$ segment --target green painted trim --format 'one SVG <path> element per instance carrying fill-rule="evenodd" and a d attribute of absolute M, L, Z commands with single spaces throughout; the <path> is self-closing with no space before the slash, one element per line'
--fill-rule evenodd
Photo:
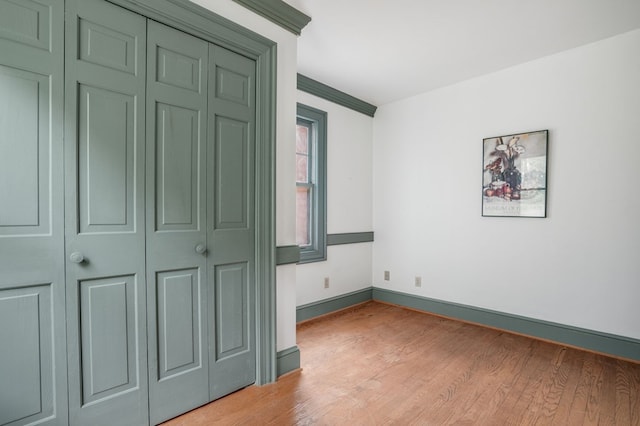
<path fill-rule="evenodd" d="M 309 106 L 297 103 L 297 123 L 310 127 L 312 135 L 311 137 L 315 139 L 314 148 L 311 155 L 313 188 L 311 192 L 312 201 L 309 221 L 311 229 L 311 246 L 300 247 L 300 256 L 299 263 L 308 263 L 326 260 L 327 196 L 327 137 L 328 121 L 326 112 Z"/>
<path fill-rule="evenodd" d="M 298 346 L 293 346 L 293 347 L 277 352 L 277 367 L 278 377 L 290 372 L 296 370 L 300 368 L 300 352 Z"/>
<path fill-rule="evenodd" d="M 273 382 L 277 379 L 277 354 L 276 339 L 277 319 L 276 315 L 275 236 L 275 178 L 277 47 L 276 43 L 262 36 L 187 0 L 107 0 L 110 2 L 255 60 L 256 64 L 256 193 L 255 203 L 257 217 L 261 218 L 256 223 L 256 261 L 255 272 L 257 291 L 256 342 L 257 346 L 256 375 L 256 384 L 260 385 Z"/>
<path fill-rule="evenodd" d="M 280 265 L 293 264 L 297 263 L 300 259 L 300 250 L 299 246 L 295 245 L 289 246 L 280 246 L 276 247 L 276 265 Z"/>
<path fill-rule="evenodd" d="M 256 384 L 261 385 L 277 381 L 277 354 L 276 271 L 275 265 L 276 257 L 276 209 L 275 205 L 276 195 L 276 129 L 277 93 L 276 89 L 277 71 L 277 46 L 272 44 L 256 61 L 256 104 L 256 131 L 256 191 L 255 200 L 257 217 L 261 219 L 256 222 L 256 277 L 258 281 L 257 334 L 258 355 Z"/>
<path fill-rule="evenodd" d="M 364 289 L 349 293 L 300 306 L 296 308 L 296 321 L 299 322 L 347 308 L 351 306 L 371 300 L 372 300 L 372 288 L 370 287 Z"/>
<path fill-rule="evenodd" d="M 359 99 L 312 79 L 301 74 L 297 74 L 297 89 L 353 110 L 374 118 L 374 116 L 378 106 L 376 106 Z"/>
<path fill-rule="evenodd" d="M 232 0 L 237 3 L 251 10 L 261 16 L 275 23 L 285 29 L 299 36 L 303 28 L 311 21 L 310 17 L 288 4 L 281 0 Z"/>
<path fill-rule="evenodd" d="M 601 353 L 632 360 L 640 361 L 640 340 L 575 327 L 551 322 L 514 315 L 465 305 L 442 301 L 374 287 L 372 293 L 373 300 L 381 301 L 461 320 L 479 324 L 560 343 Z"/>
<path fill-rule="evenodd" d="M 240 25 L 188 0 L 105 0 L 107 1 L 190 34 L 256 60 L 276 43 Z"/>
<path fill-rule="evenodd" d="M 374 232 L 358 232 L 356 233 L 350 233 L 328 234 L 327 237 L 327 246 L 335 245 L 350 244 L 368 242 L 374 242 Z"/>

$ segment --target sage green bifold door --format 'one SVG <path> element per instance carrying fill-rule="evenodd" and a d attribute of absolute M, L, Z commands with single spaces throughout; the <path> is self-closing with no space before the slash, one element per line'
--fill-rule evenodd
<path fill-rule="evenodd" d="M 66 295 L 70 424 L 156 424 L 255 382 L 256 372 L 255 205 L 255 61 L 101 0 L 67 0 L 66 45 Z"/>
<path fill-rule="evenodd" d="M 256 372 L 256 339 L 255 206 L 255 152 L 256 102 L 255 61 L 214 45 L 209 46 L 208 142 L 207 161 L 207 214 L 209 318 L 210 399 L 215 399 L 255 382 Z"/>
<path fill-rule="evenodd" d="M 0 0 L 0 425 L 21 425 L 34 423 L 52 425 L 67 424 L 66 352 L 64 299 L 63 138 L 63 34 L 64 4 L 62 0 L 16 1 Z"/>
<path fill-rule="evenodd" d="M 148 23 L 147 136 L 147 257 L 150 414 L 151 423 L 159 422 L 254 383 L 256 370 L 254 225 L 255 62 L 236 54 L 155 22 Z"/>
<path fill-rule="evenodd" d="M 148 26 L 147 137 L 147 283 L 150 407 L 150 420 L 154 424 L 209 402 L 208 381 L 207 291 L 206 180 L 206 139 L 208 44 L 204 41 L 150 20 Z"/>
<path fill-rule="evenodd" d="M 148 424 L 145 239 L 145 150 L 146 19 L 101 0 L 69 0 L 66 13 L 66 98 L 65 121 L 67 321 L 70 423 L 80 425 Z"/>

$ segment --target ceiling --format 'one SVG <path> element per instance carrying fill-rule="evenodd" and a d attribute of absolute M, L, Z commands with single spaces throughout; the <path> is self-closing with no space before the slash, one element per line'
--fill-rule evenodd
<path fill-rule="evenodd" d="M 529 61 L 636 29 L 640 28 L 640 0 L 284 0 L 313 19 L 298 38 L 298 72 L 377 106 Z"/>

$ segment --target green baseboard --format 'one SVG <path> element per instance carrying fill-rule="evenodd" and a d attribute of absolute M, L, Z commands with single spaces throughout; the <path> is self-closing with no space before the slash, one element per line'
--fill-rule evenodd
<path fill-rule="evenodd" d="M 460 304 L 394 291 L 372 287 L 358 291 L 297 307 L 295 319 L 299 322 L 343 309 L 370 300 L 375 300 L 439 315 L 476 324 L 495 328 L 600 353 L 633 361 L 640 362 L 640 340 L 531 318 Z M 280 363 L 277 370 L 280 371 Z"/>
<path fill-rule="evenodd" d="M 367 301 L 372 300 L 372 288 L 370 287 L 365 289 L 326 299 L 297 307 L 296 312 L 296 321 L 299 322 L 346 308 Z"/>
<path fill-rule="evenodd" d="M 296 370 L 300 368 L 300 352 L 298 346 L 293 346 L 293 347 L 277 352 L 277 375 L 278 377 L 290 372 Z"/>
<path fill-rule="evenodd" d="M 524 317 L 500 312 L 413 295 L 373 287 L 372 292 L 373 300 L 389 303 L 451 318 L 496 328 L 559 343 L 635 361 L 640 361 L 640 340 L 541 320 Z"/>

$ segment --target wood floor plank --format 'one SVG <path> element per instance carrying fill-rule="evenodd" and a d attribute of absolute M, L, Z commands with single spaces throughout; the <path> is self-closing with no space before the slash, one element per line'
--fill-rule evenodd
<path fill-rule="evenodd" d="M 523 388 L 520 396 L 514 404 L 506 406 L 505 414 L 508 413 L 508 424 L 531 424 L 537 413 L 534 410 L 536 406 L 535 401 L 537 396 L 544 388 L 544 378 L 553 361 L 552 353 L 544 348 L 546 344 L 534 340 L 532 347 L 532 361 L 522 376 L 523 380 L 522 384 Z"/>
<path fill-rule="evenodd" d="M 628 382 L 629 396 L 631 421 L 627 424 L 634 425 L 640 425 L 640 368 L 635 368 L 634 364 L 623 362 L 619 362 L 620 369 L 622 374 L 629 378 L 629 380 L 620 380 L 623 382 Z M 621 389 L 617 390 L 621 392 Z"/>
<path fill-rule="evenodd" d="M 502 401 L 496 408 L 495 413 L 484 413 L 483 419 L 491 419 L 497 424 L 516 424 L 520 415 L 520 411 L 514 410 L 513 407 L 521 406 L 523 410 L 530 402 L 527 391 L 531 381 L 531 374 L 536 371 L 540 371 L 544 363 L 544 359 L 535 356 L 535 349 L 539 342 L 518 336 L 512 336 L 520 340 L 515 344 L 520 353 L 518 359 L 519 364 L 503 379 L 503 386 L 497 392 Z"/>
<path fill-rule="evenodd" d="M 354 308 L 298 325 L 297 344 L 301 352 L 301 370 L 280 378 L 277 383 L 260 387 L 252 386 L 167 422 L 169 426 L 230 425 L 346 425 L 351 426 L 368 425 L 579 425 L 588 424 L 640 426 L 640 364 L 624 361 L 503 332 L 375 302 L 369 302 Z"/>
<path fill-rule="evenodd" d="M 625 365 L 620 362 L 616 362 L 615 381 L 615 422 L 621 424 L 626 423 L 631 424 L 632 415 L 631 411 L 631 393 L 630 380 L 625 371 Z"/>
<path fill-rule="evenodd" d="M 528 422 L 535 424 L 551 424 L 559 403 L 560 397 L 566 383 L 567 378 L 566 365 L 563 361 L 568 349 L 559 346 L 554 353 L 554 358 L 540 379 L 539 386 L 535 395 L 527 409 L 528 415 Z"/>
<path fill-rule="evenodd" d="M 553 423 L 561 425 L 566 424 L 570 424 L 568 420 L 572 403 L 579 383 L 579 374 L 575 373 L 580 371 L 582 367 L 582 352 L 574 350 L 565 352 L 564 362 L 566 363 L 565 369 L 561 373 L 567 375 L 563 377 L 564 382 L 559 399 L 554 410 Z"/>
<path fill-rule="evenodd" d="M 616 403 L 616 374 L 617 376 L 616 360 L 602 357 L 603 368 L 601 378 L 601 382 L 598 411 L 598 424 L 604 426 L 615 425 Z"/>
<path fill-rule="evenodd" d="M 511 407 L 514 402 L 522 395 L 524 382 L 523 374 L 530 365 L 531 355 L 530 347 L 521 343 L 525 339 L 519 336 L 513 336 L 505 333 L 501 336 L 506 342 L 504 349 L 506 358 L 502 363 L 502 368 L 497 375 L 497 380 L 493 388 L 491 398 L 486 404 L 482 404 L 476 418 L 478 424 L 488 424 L 490 420 L 494 422 L 502 424 L 509 424 L 508 418 L 503 415 L 510 413 L 504 407 Z"/>
<path fill-rule="evenodd" d="M 598 425 L 600 413 L 599 412 L 599 408 L 601 401 L 602 389 L 602 385 L 603 363 L 600 357 L 596 357 L 594 360 L 594 368 L 587 399 L 586 414 L 584 421 L 584 425 Z"/>

